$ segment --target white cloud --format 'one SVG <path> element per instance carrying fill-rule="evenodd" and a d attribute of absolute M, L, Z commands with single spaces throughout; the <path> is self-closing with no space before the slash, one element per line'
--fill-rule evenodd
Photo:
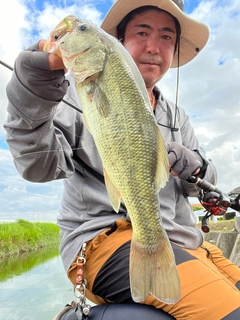
<path fill-rule="evenodd" d="M 60 204 L 60 201 L 62 189 L 62 182 L 58 181 L 42 184 L 36 183 L 34 184 L 22 179 L 15 169 L 12 158 L 9 151 L 5 150 L 0 150 L 0 173 L 1 177 L 0 186 L 0 201 L 1 205 L 0 210 L 0 219 L 8 220 L 14 219 L 20 215 L 23 218 L 31 220 L 48 220 L 55 221 L 57 216 L 57 210 Z"/>
<path fill-rule="evenodd" d="M 0 40 L 0 51 L 1 59 L 4 58 L 7 63 L 13 63 L 17 52 L 21 50 L 24 39 L 21 36 L 21 28 L 28 28 L 28 22 L 26 18 L 28 16 L 29 12 L 28 8 L 22 4 L 22 2 L 18 0 L 9 0 L 4 3 L 4 11 L 2 11 L 1 17 Z"/>
<path fill-rule="evenodd" d="M 35 22 L 38 39 L 40 38 L 44 39 L 48 37 L 50 31 L 52 31 L 61 20 L 68 15 L 74 15 L 80 18 L 88 19 L 98 25 L 100 24 L 101 20 L 100 21 L 101 14 L 95 7 L 85 4 L 80 6 L 75 4 L 69 7 L 59 8 L 53 5 L 47 4 L 42 12 L 36 12 Z M 48 21 L 48 23 L 45 22 Z"/>
<path fill-rule="evenodd" d="M 240 12 L 240 4 L 238 0 L 229 1 L 202 1 L 192 14 L 193 18 L 200 20 L 205 23 L 210 27 L 210 39 L 206 46 L 196 59 L 180 69 L 179 105 L 185 108 L 191 119 L 193 125 L 201 143 L 205 148 L 209 157 L 213 160 L 218 172 L 218 186 L 227 192 L 240 185 L 240 180 L 238 177 L 239 159 L 240 141 L 240 133 L 239 129 L 240 117 L 240 93 L 239 89 L 240 77 L 240 46 L 237 45 L 240 38 L 239 20 Z M 165 95 L 174 101 L 175 97 L 175 85 L 176 71 L 171 71 L 163 81 L 159 85 L 162 89 Z"/>
<path fill-rule="evenodd" d="M 21 29 L 27 27 L 27 21 L 25 17 L 28 11 L 27 7 L 21 4 L 20 0 L 7 0 L 4 5 L 4 15 L 2 11 L 0 26 L 0 60 L 12 66 L 16 57 L 18 53 L 22 47 L 22 43 L 24 38 L 21 37 Z M 5 88 L 8 81 L 11 75 L 11 71 L 0 65 L 0 106 L 1 104 L 0 113 L 0 136 L 4 133 L 2 127 L 3 122 L 6 117 L 6 106 L 7 102 L 5 92 Z"/>
<path fill-rule="evenodd" d="M 4 14 L 1 19 L 0 38 L 0 60 L 12 67 L 19 52 L 40 39 L 46 39 L 55 26 L 66 16 L 71 14 L 81 18 L 89 19 L 100 26 L 102 13 L 95 8 L 92 1 L 83 1 L 78 5 L 77 0 L 74 5 L 67 6 L 67 1 L 65 6 L 58 7 L 56 4 L 44 3 L 44 9 L 41 11 L 35 7 L 35 3 L 30 1 L 30 3 L 18 0 L 8 0 L 4 9 Z M 4 132 L 2 126 L 4 121 L 6 118 L 6 111 L 7 101 L 5 92 L 7 83 L 11 75 L 11 71 L 2 65 L 0 63 L 0 101 L 1 105 L 0 112 L 0 137 Z M 27 7 L 27 3 L 32 6 L 31 7 Z"/>
<path fill-rule="evenodd" d="M 19 52 L 40 39 L 46 39 L 49 35 L 50 31 L 67 15 L 72 14 L 81 18 L 89 19 L 100 26 L 101 18 L 101 13 L 94 6 L 94 1 L 81 1 L 78 6 L 79 1 L 74 4 L 69 6 L 67 1 L 62 6 L 45 2 L 43 11 L 39 11 L 36 7 L 34 1 L 30 2 L 18 0 L 8 0 L 4 7 L 4 14 L 1 19 L 0 38 L 0 60 L 12 67 Z M 56 218 L 62 190 L 62 184 L 60 181 L 44 184 L 33 184 L 22 179 L 17 172 L 12 162 L 12 157 L 8 151 L 0 149 L 0 170 L 1 174 L 0 191 L 0 200 L 1 204 L 0 215 L 3 219 L 14 218 L 24 213 L 23 217 L 30 218 L 34 216 L 49 220 Z M 0 65 L 0 139 L 4 139 L 5 132 L 3 128 L 3 124 L 7 115 L 7 109 L 6 86 L 11 76 L 11 71 L 2 65 Z M 32 189 L 29 191 L 30 185 Z"/>

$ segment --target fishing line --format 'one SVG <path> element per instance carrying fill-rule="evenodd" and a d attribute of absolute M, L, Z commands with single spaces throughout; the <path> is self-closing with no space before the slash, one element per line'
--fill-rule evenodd
<path fill-rule="evenodd" d="M 0 160 L 4 160 L 2 161 L 0 161 L 1 167 L 4 167 L 4 169 L 11 173 L 11 172 L 14 173 L 16 171 L 14 165 L 12 164 L 13 165 L 9 165 L 9 159 L 5 158 L 4 158 L 0 156 Z"/>
<path fill-rule="evenodd" d="M 180 70 L 180 34 L 178 38 L 177 49 L 177 70 L 176 85 L 176 89 L 175 106 L 174 117 L 172 117 L 171 109 L 170 108 L 168 102 L 166 102 L 167 108 L 170 115 L 169 119 L 171 119 L 170 125 L 165 125 L 158 122 L 156 123 L 159 125 L 166 128 L 170 129 L 172 137 L 172 141 L 176 141 L 174 132 L 176 132 L 180 129 L 178 128 L 176 128 L 176 123 L 178 108 L 178 104 L 179 88 Z M 173 122 L 172 124 L 172 120 L 173 118 Z"/>
<path fill-rule="evenodd" d="M 177 103 L 178 105 L 178 101 L 179 81 L 179 74 L 180 54 L 180 41 L 178 41 L 178 58 L 177 77 L 176 92 L 175 111 L 173 124 L 172 124 L 169 126 L 162 124 L 157 122 L 158 124 L 159 125 L 170 129 L 172 133 L 172 140 L 175 141 L 174 131 L 175 132 L 179 130 L 180 129 L 175 127 L 176 123 L 177 112 L 178 108 Z M 83 114 L 82 110 L 77 107 L 68 101 L 64 99 L 62 99 L 63 104 L 64 103 L 73 109 L 74 109 L 82 114 Z M 41 151 L 41 153 L 55 152 L 57 151 L 61 152 L 62 151 L 74 150 L 72 151 L 83 149 L 81 148 L 70 149 L 72 148 L 65 150 L 57 150 Z M 0 64 L 12 71 L 15 70 L 11 66 L 1 60 L 0 59 Z M 24 154 L 26 155 L 23 155 L 15 157 L 15 159 L 29 155 L 40 153 L 40 150 L 39 152 L 35 151 L 35 152 Z M 91 145 L 93 146 L 87 146 L 87 148 L 90 147 L 95 147 L 95 145 Z M 69 132 L 71 132 L 66 129 L 65 130 Z"/>
<path fill-rule="evenodd" d="M 20 155 L 16 157 L 13 158 L 16 159 L 27 156 L 39 153 L 44 154 L 42 153 L 58 152 L 62 152 L 71 150 L 74 151 L 81 150 L 84 148 L 88 148 L 97 147 L 93 144 L 92 146 L 85 146 L 77 148 L 61 149 L 62 150 L 56 149 L 58 150 L 39 151 L 39 152 L 37 151 L 29 153 L 22 155 Z M 83 114 L 82 110 L 77 107 L 71 103 L 67 101 L 64 99 L 62 99 L 62 103 L 63 102 L 69 106 L 82 114 Z M 1 64 L 5 67 L 12 71 L 15 70 L 11 66 L 1 60 L 0 59 L 0 64 Z M 68 131 L 65 127 L 65 131 L 71 133 L 69 129 Z M 76 135 L 76 137 L 81 137 L 77 135 Z"/>
<path fill-rule="evenodd" d="M 21 195 L 24 195 L 25 200 L 25 202 L 27 197 L 30 198 L 39 198 L 45 200 L 51 200 L 56 199 L 56 195 L 53 194 L 52 196 L 42 195 L 38 193 L 23 191 L 17 188 L 7 187 L 9 188 L 5 188 L 6 192 L 14 192 Z M 39 184 L 40 186 L 40 183 Z"/>
<path fill-rule="evenodd" d="M 72 108 L 76 110 L 81 113 L 82 113 L 82 110 L 77 107 L 71 103 L 67 101 L 64 99 L 62 99 L 63 102 Z M 0 59 L 0 64 L 1 64 L 10 70 L 13 71 L 14 69 L 10 66 L 1 60 Z"/>
<path fill-rule="evenodd" d="M 178 105 L 179 88 L 180 71 L 180 39 L 178 42 L 178 60 L 177 71 L 176 88 L 176 93 L 175 108 L 175 112 L 173 128 L 176 129 L 173 131 L 177 131 L 180 129 L 175 128 L 176 122 L 177 113 Z"/>
<path fill-rule="evenodd" d="M 23 157 L 37 154 L 51 153 L 58 152 L 63 152 L 71 150 L 72 151 L 83 150 L 83 148 L 94 148 L 92 147 L 96 148 L 96 145 L 92 145 L 92 146 L 83 147 L 75 148 L 63 149 L 59 149 L 53 150 L 55 149 L 49 150 L 45 150 L 47 151 L 41 150 L 43 151 L 37 151 L 26 153 L 22 155 L 15 156 L 14 159 L 18 159 Z"/>

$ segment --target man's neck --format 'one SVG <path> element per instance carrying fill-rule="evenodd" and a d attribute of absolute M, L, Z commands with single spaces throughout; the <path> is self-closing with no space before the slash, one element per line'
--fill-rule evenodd
<path fill-rule="evenodd" d="M 149 98 L 150 102 L 151 105 L 153 110 L 155 110 L 157 101 L 155 91 L 154 93 L 154 88 L 149 89 L 147 88 Z"/>

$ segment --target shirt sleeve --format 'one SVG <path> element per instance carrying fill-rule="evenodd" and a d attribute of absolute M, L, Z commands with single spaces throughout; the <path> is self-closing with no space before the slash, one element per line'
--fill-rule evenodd
<path fill-rule="evenodd" d="M 7 86 L 7 96 L 9 101 L 7 110 L 8 112 L 7 119 L 4 124 L 6 132 L 6 140 L 9 146 L 9 149 L 14 159 L 14 163 L 21 176 L 25 179 L 34 182 L 44 182 L 64 178 L 71 176 L 74 171 L 72 159 L 74 143 L 75 143 L 74 126 L 70 129 L 66 128 L 65 133 L 63 122 L 67 121 L 64 117 L 64 111 L 67 107 L 63 102 L 59 103 L 42 99 L 32 93 L 20 83 L 15 74 L 13 73 L 12 77 Z M 72 110 L 68 118 L 76 117 L 75 110 Z"/>

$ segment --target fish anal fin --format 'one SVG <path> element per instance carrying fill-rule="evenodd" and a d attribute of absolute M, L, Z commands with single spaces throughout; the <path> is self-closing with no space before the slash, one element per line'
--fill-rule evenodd
<path fill-rule="evenodd" d="M 118 213 L 120 207 L 121 195 L 119 191 L 117 189 L 113 184 L 107 173 L 105 169 L 103 169 L 104 176 L 105 182 L 106 187 L 111 204 L 114 210 Z"/>
<path fill-rule="evenodd" d="M 140 247 L 133 237 L 131 245 L 130 266 L 130 284 L 132 297 L 135 302 L 143 302 L 150 293 L 158 300 L 167 304 L 173 304 L 180 300 L 180 281 L 173 254 L 172 249 L 168 241 L 162 240 L 161 239 L 155 251 L 151 252 L 146 248 Z"/>

